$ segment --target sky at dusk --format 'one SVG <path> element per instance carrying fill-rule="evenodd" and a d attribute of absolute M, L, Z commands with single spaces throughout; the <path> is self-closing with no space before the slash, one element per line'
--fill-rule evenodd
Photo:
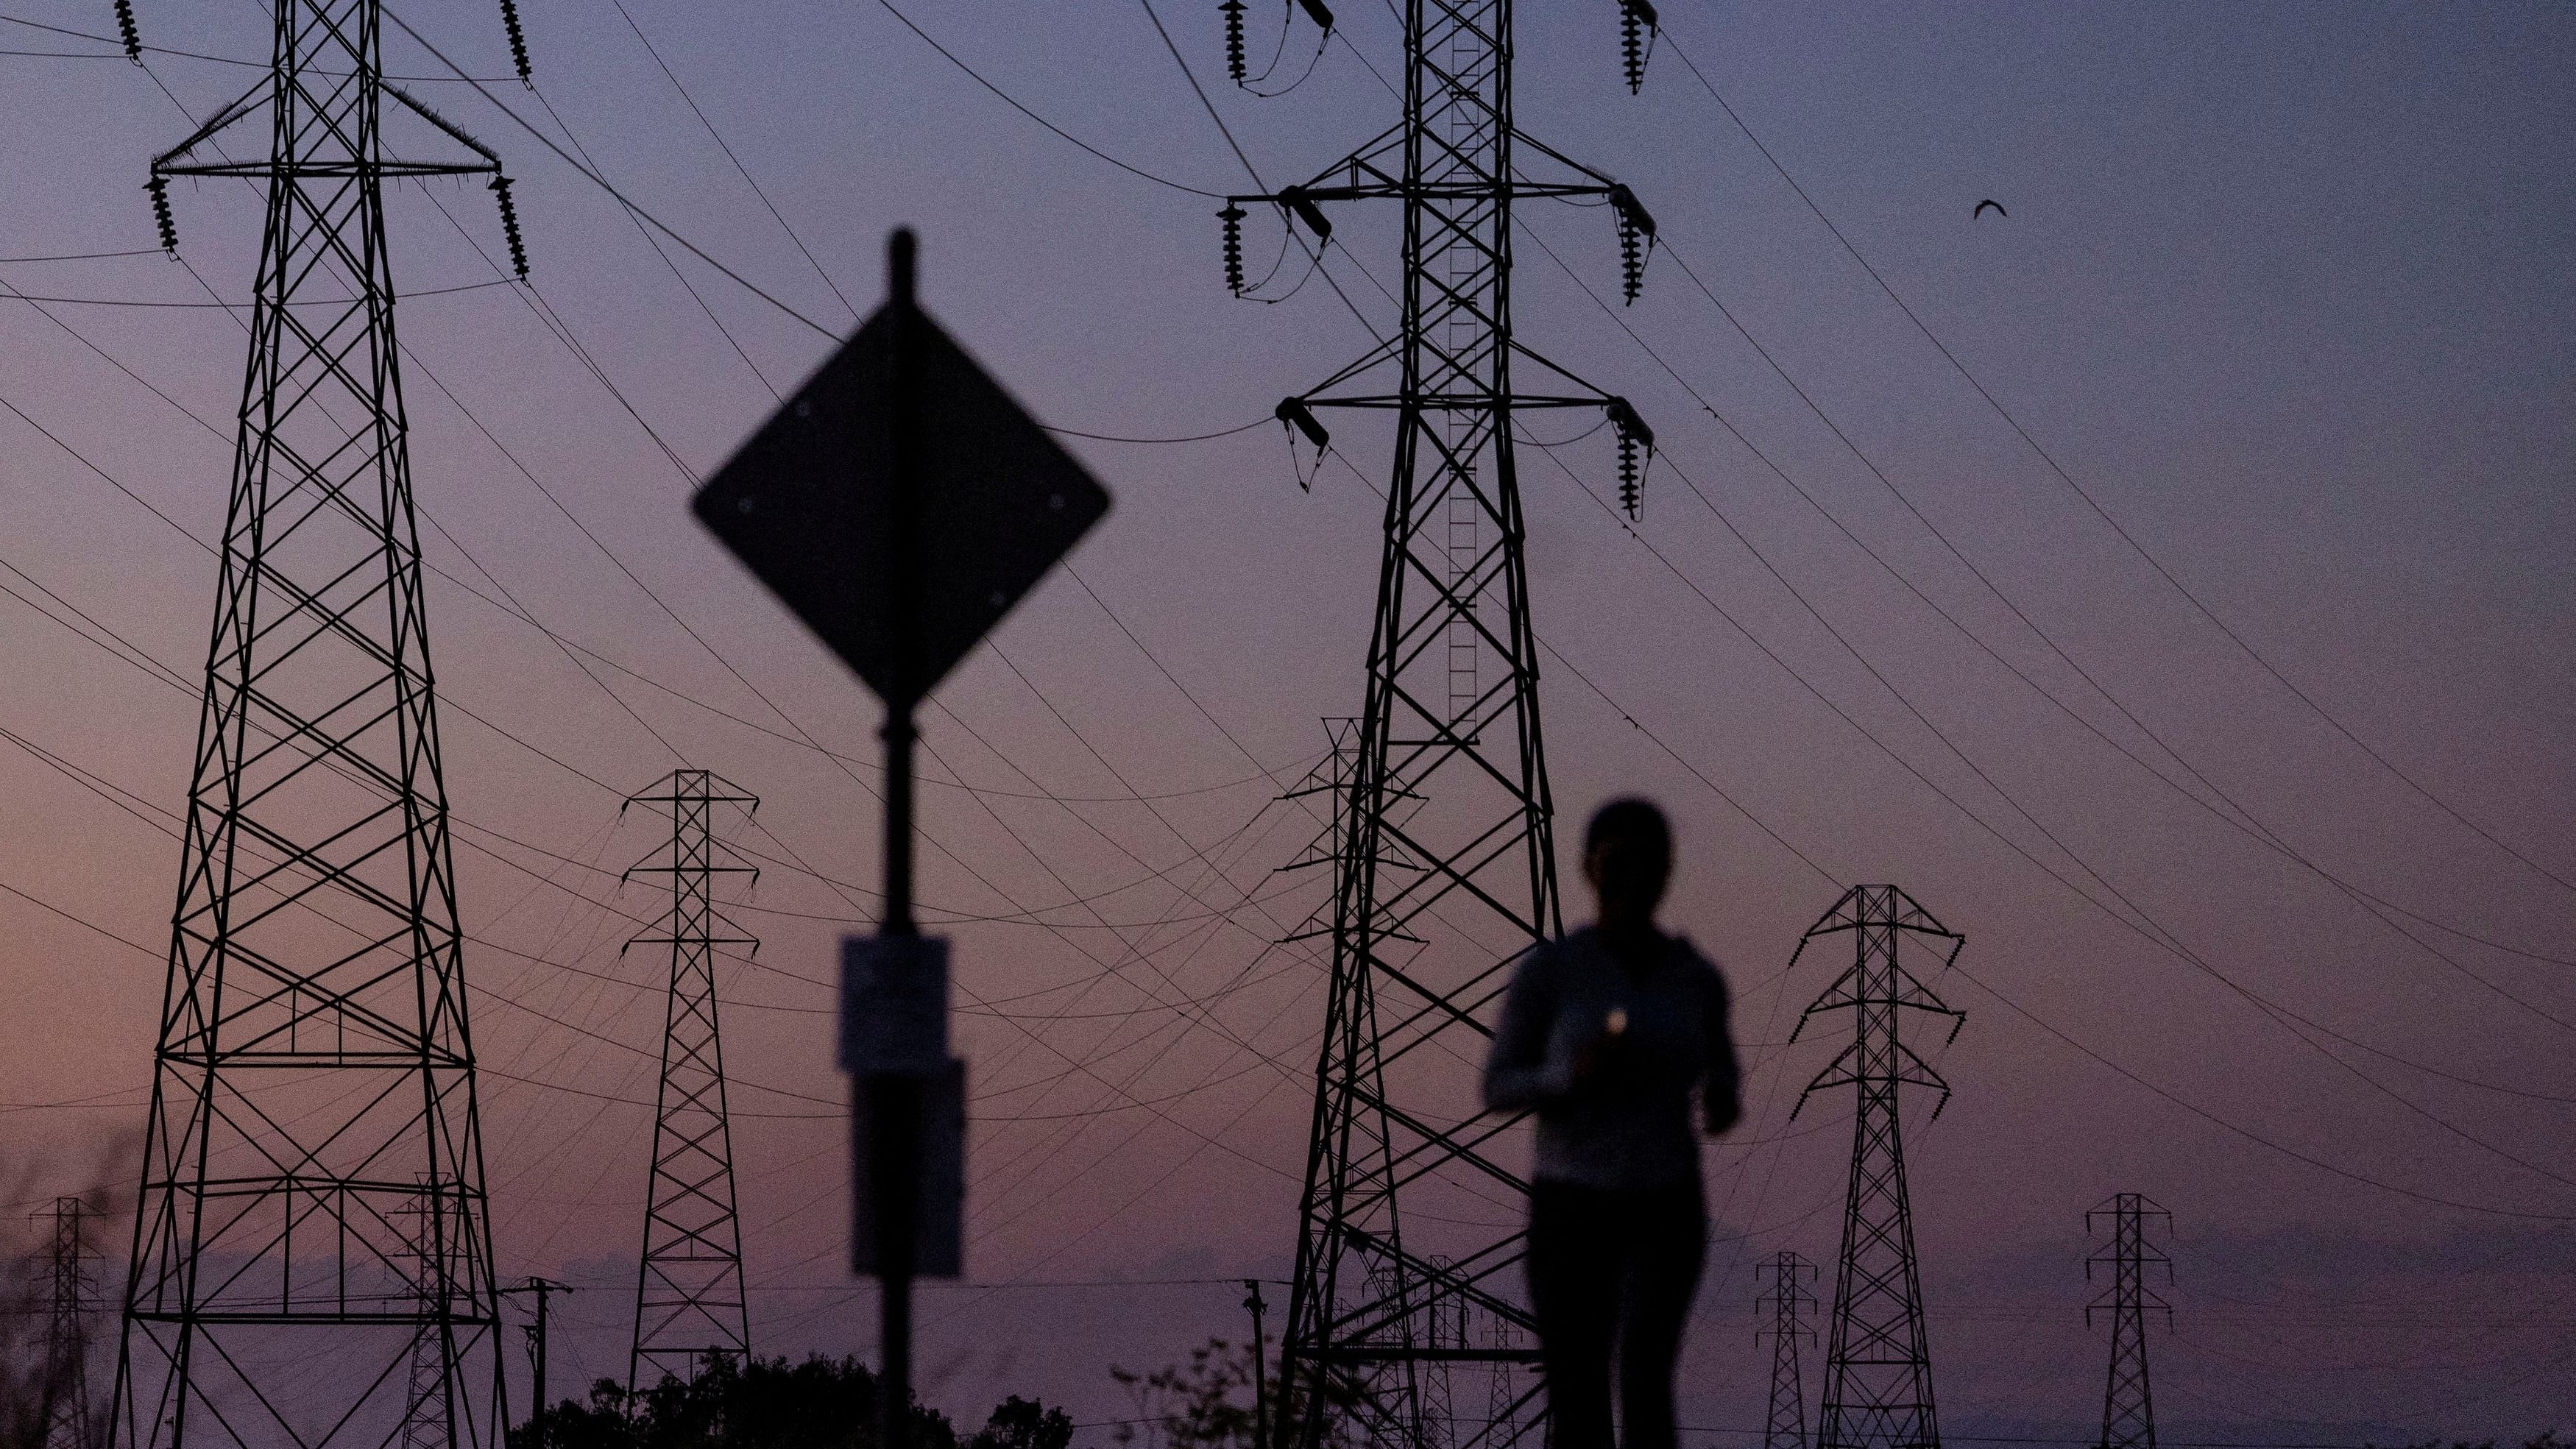
<path fill-rule="evenodd" d="M 1676 814 L 1681 862 L 1667 917 L 1726 965 L 1750 1067 L 1747 1122 L 1706 1157 L 1717 1235 L 1683 1374 L 1692 1445 L 1743 1446 L 1764 1412 L 1753 1264 L 1783 1247 L 1831 1260 L 1851 1142 L 1848 1100 L 1798 1095 L 1839 1044 L 1828 1022 L 1787 1037 L 1835 967 L 1790 953 L 1847 884 L 1898 882 L 1968 942 L 1936 987 L 1967 1023 L 1934 1060 L 1956 1095 L 1906 1140 L 1944 1429 L 2081 1442 L 2099 1416 L 2105 1343 L 2084 1325 L 2085 1209 L 2127 1190 L 2171 1209 L 2174 1325 L 2150 1341 L 2167 1441 L 2333 1443 L 2562 1429 L 2576 1376 L 2576 770 L 2576 186 L 2576 15 L 2563 6 L 1742 5 L 1670 0 L 1642 96 L 1620 81 L 1615 3 L 1523 5 L 1516 93 L 1525 132 L 1630 184 L 1661 225 L 1640 301 L 1624 308 L 1607 212 L 1528 202 L 1516 242 L 1519 339 L 1638 407 L 1660 442 L 1640 521 L 1618 519 L 1608 433 L 1521 455 L 1543 707 L 1559 811 L 1642 790 Z M 1325 459 L 1266 419 L 1391 325 L 1397 214 L 1346 206 L 1320 272 L 1256 209 L 1246 241 L 1262 302 L 1227 295 L 1216 198 L 1305 178 L 1394 122 L 1402 38 L 1388 7 L 1347 0 L 1329 47 L 1300 14 L 1265 99 L 1229 83 L 1214 0 L 896 0 L 740 5 L 522 0 L 537 84 L 519 87 L 493 5 L 393 6 L 480 88 L 395 31 L 387 71 L 509 165 L 532 265 L 519 287 L 480 183 L 407 186 L 388 202 L 501 1270 L 572 1280 L 557 1385 L 625 1371 L 665 963 L 621 946 L 658 908 L 618 874 L 655 845 L 650 819 L 618 805 L 686 759 L 762 797 L 734 842 L 763 872 L 730 908 L 762 946 L 722 982 L 753 1335 L 762 1351 L 874 1354 L 873 1296 L 844 1275 L 845 1129 L 831 1047 L 833 942 L 875 916 L 877 706 L 688 516 L 688 494 L 878 300 L 887 230 L 920 230 L 924 302 L 1047 423 L 1151 443 L 1066 439 L 1116 496 L 1111 516 L 957 673 L 924 717 L 922 901 L 956 946 L 959 1047 L 974 1073 L 968 1280 L 923 1291 L 924 1397 L 972 1420 L 1008 1391 L 1065 1403 L 1095 1444 L 1129 1408 L 1108 1366 L 1156 1367 L 1245 1326 L 1238 1279 L 1287 1273 L 1324 987 L 1314 942 L 1281 945 L 1323 896 L 1302 855 L 1324 807 L 1294 793 L 1360 697 L 1390 443 L 1358 423 Z M 269 44 L 261 6 L 135 0 L 148 66 L 115 55 L 106 0 L 0 0 L 0 889 L 0 983 L 17 1009 L 0 1070 L 0 1129 L 33 1198 L 82 1187 L 140 1134 L 243 351 L 258 201 L 238 182 L 173 187 L 183 265 L 154 250 L 147 163 L 257 78 Z M 761 291 L 774 306 L 627 213 L 532 127 Z M 1255 0 L 1256 67 L 1286 7 Z"/>

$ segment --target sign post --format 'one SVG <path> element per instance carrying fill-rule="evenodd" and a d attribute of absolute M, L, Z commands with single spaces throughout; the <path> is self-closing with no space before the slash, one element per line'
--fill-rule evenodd
<path fill-rule="evenodd" d="M 913 758 L 918 703 L 1108 509 L 1108 494 L 917 303 L 917 241 L 905 228 L 890 237 L 888 299 L 695 496 L 696 516 L 880 697 L 885 706 L 884 899 L 878 934 L 843 938 L 839 1063 L 851 1075 L 852 1271 L 877 1277 L 882 1287 L 879 1449 L 906 1449 L 911 1397 L 911 1291 L 915 1276 L 956 1277 L 962 1272 L 965 1067 L 948 1052 L 948 942 L 920 934 L 913 907 Z"/>

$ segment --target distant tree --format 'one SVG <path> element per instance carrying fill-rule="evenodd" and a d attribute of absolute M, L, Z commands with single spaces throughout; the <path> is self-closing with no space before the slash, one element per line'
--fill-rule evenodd
<path fill-rule="evenodd" d="M 1237 1349 L 1223 1338 L 1213 1338 L 1191 1352 L 1188 1362 L 1141 1374 L 1113 1365 L 1110 1376 L 1126 1391 L 1136 1411 L 1136 1419 L 1115 1426 L 1112 1437 L 1120 1444 L 1153 1449 L 1252 1449 L 1255 1413 L 1251 1395 L 1253 1376 L 1250 1349 Z"/>
<path fill-rule="evenodd" d="M 1045 1407 L 1038 1402 L 1012 1395 L 994 1409 L 985 1426 L 968 1443 L 968 1449 L 1068 1449 L 1075 1425 L 1062 1409 Z"/>
<path fill-rule="evenodd" d="M 810 1357 L 799 1364 L 780 1357 L 737 1361 L 726 1355 L 710 1355 L 691 1381 L 668 1375 L 651 1388 L 632 1394 L 612 1379 L 595 1382 L 586 1405 L 567 1399 L 545 1410 L 542 1418 L 547 1449 L 878 1449 L 876 1374 L 854 1358 Z M 1073 1425 L 1065 1412 L 1014 1395 L 996 1408 L 982 1430 L 964 1437 L 944 1414 L 915 1404 L 912 1411 L 908 1449 L 1069 1449 Z M 534 1423 L 510 1429 L 507 1449 L 536 1449 L 540 1436 Z"/>
<path fill-rule="evenodd" d="M 1136 1449 L 1254 1449 L 1255 1425 L 1253 1349 L 1213 1337 L 1191 1352 L 1187 1361 L 1144 1374 L 1113 1366 L 1110 1375 L 1127 1393 L 1136 1411 L 1135 1418 L 1112 1429 L 1116 1443 Z M 1291 1441 L 1305 1416 L 1306 1398 L 1302 1385 L 1281 1386 L 1274 1373 L 1269 1379 L 1272 1449 Z M 1337 1397 L 1322 1405 L 1324 1449 L 1352 1449 L 1346 1400 Z"/>
<path fill-rule="evenodd" d="M 2436 1438 L 2387 1447 L 2389 1449 L 2500 1449 L 2499 1442 L 2491 1438 L 2483 1441 L 2445 1440 Z M 2576 1449 L 2576 1438 L 2564 1438 L 2554 1428 L 2545 1430 L 2525 1441 L 2520 1449 Z M 2383 1449 L 2375 1444 L 2366 1444 L 2364 1449 Z"/>

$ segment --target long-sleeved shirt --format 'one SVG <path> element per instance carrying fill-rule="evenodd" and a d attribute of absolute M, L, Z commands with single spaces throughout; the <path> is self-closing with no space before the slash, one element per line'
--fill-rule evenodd
<path fill-rule="evenodd" d="M 1717 968 L 1681 936 L 1663 936 L 1642 969 L 1623 963 L 1595 928 L 1587 927 L 1530 952 L 1516 968 L 1482 1080 L 1487 1109 L 1537 1113 L 1535 1178 L 1611 1189 L 1651 1188 L 1698 1175 L 1700 1157 L 1692 1110 L 1695 1087 L 1715 1123 L 1732 1122 L 1737 1107 L 1738 1067 L 1728 1027 L 1728 993 Z M 1615 1012 L 1624 1013 L 1624 1028 L 1601 1044 L 1595 1069 L 1580 1084 L 1573 1080 L 1575 1054 L 1605 1034 Z"/>

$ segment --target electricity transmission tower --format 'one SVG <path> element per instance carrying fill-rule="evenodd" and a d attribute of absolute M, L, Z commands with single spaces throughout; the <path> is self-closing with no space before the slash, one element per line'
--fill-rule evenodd
<path fill-rule="evenodd" d="M 1617 431 L 1623 498 L 1634 511 L 1638 453 L 1652 437 L 1627 402 L 1584 383 L 1513 339 L 1510 302 L 1514 203 L 1531 197 L 1605 204 L 1621 235 L 1632 294 L 1654 224 L 1627 189 L 1514 129 L 1511 0 L 1405 0 L 1403 114 L 1395 125 L 1301 186 L 1229 199 L 1224 211 L 1228 280 L 1240 291 L 1243 206 L 1266 203 L 1321 248 L 1333 231 L 1326 207 L 1372 199 L 1402 204 L 1400 324 L 1388 339 L 1276 412 L 1320 448 L 1330 445 L 1318 408 L 1390 412 L 1395 432 L 1367 678 L 1332 849 L 1331 971 L 1282 1360 L 1283 1402 L 1306 1449 L 1321 1443 L 1327 1409 L 1375 1444 L 1486 1449 L 1516 1442 L 1537 1425 L 1532 1320 L 1517 1300 L 1522 1180 L 1494 1151 L 1510 1121 L 1479 1122 L 1472 1060 L 1515 957 L 1562 928 L 1514 445 L 1515 418 L 1536 410 L 1601 409 Z M 1446 1435 L 1427 1421 L 1434 1397 L 1452 1408 L 1500 1401 Z M 1475 1367 L 1510 1379 L 1506 1392 L 1475 1394 L 1457 1375 Z M 1541 374 L 1549 391 L 1518 388 L 1518 366 Z"/>
<path fill-rule="evenodd" d="M 402 1449 L 439 1449 L 452 1442 L 452 1408 L 444 1392 L 443 1350 L 434 1323 L 424 1322 L 416 1333 L 411 1353 L 406 1409 L 401 1438 Z M 414 1292 L 425 1297 L 436 1291 L 435 1256 L 437 1206 L 433 1196 L 425 1196 L 412 1212 L 412 1259 L 415 1265 Z"/>
<path fill-rule="evenodd" d="M 1817 1305 L 1814 1296 L 1804 1284 L 1816 1276 L 1816 1267 L 1794 1251 L 1782 1250 L 1771 1260 L 1769 1287 L 1757 1302 L 1757 1309 L 1767 1306 L 1772 1312 L 1771 1326 L 1757 1331 L 1757 1341 L 1766 1336 L 1773 1342 L 1774 1356 L 1765 1449 L 1807 1449 L 1807 1431 L 1799 1343 L 1815 1339 L 1813 1331 L 1804 1327 L 1803 1315 Z"/>
<path fill-rule="evenodd" d="M 499 196 L 514 256 L 520 248 L 496 157 L 383 78 L 379 0 L 275 0 L 272 60 L 261 80 L 152 165 L 149 189 L 164 245 L 176 247 L 166 187 L 170 177 L 241 178 L 263 195 L 266 219 L 248 324 L 251 333 L 160 1023 L 110 1432 L 127 1449 L 179 1449 L 192 1442 L 372 1449 L 398 1442 L 412 1416 L 411 1353 L 427 1338 L 449 1447 L 498 1445 L 502 1395 L 481 1137 L 401 383 L 384 202 L 388 179 L 485 176 Z M 390 121 L 463 160 L 421 161 L 389 153 Z M 226 157 L 220 136 L 255 115 L 268 144 L 256 159 Z"/>
<path fill-rule="evenodd" d="M 1952 1038 L 1963 1021 L 1899 957 L 1908 943 L 1935 953 L 1945 968 L 1964 942 L 1895 886 L 1859 886 L 1848 891 L 1803 937 L 1798 954 L 1834 935 L 1849 935 L 1853 962 L 1804 1013 L 1792 1040 L 1821 1012 L 1850 1010 L 1853 1039 L 1808 1085 L 1799 1106 L 1816 1092 L 1849 1085 L 1857 1092 L 1853 1149 L 1831 1322 L 1818 1440 L 1819 1449 L 1938 1449 L 1939 1439 L 1899 1118 L 1901 1091 L 1908 1086 L 1938 1090 L 1934 1116 L 1950 1094 L 1947 1084 L 1902 1038 L 1900 1013 L 1911 1010 L 1949 1018 Z"/>
<path fill-rule="evenodd" d="M 99 1257 L 88 1245 L 85 1229 L 86 1205 L 78 1196 L 57 1197 L 48 1213 L 36 1215 L 51 1222 L 47 1267 L 50 1303 L 40 1385 L 43 1429 L 42 1449 L 95 1449 L 97 1438 L 88 1372 L 90 1349 L 90 1314 L 98 1304 L 91 1267 Z"/>
<path fill-rule="evenodd" d="M 658 924 L 628 944 L 666 946 L 670 953 L 670 980 L 628 1383 L 631 1392 L 650 1390 L 665 1374 L 688 1380 L 711 1353 L 741 1360 L 749 1344 L 715 969 L 719 947 L 756 948 L 758 943 L 722 915 L 714 900 L 718 876 L 751 873 L 717 837 L 718 813 L 729 806 L 749 814 L 759 802 L 708 771 L 682 768 L 628 803 L 654 806 L 671 817 L 670 841 L 626 873 L 667 876 L 671 903 Z"/>
<path fill-rule="evenodd" d="M 2102 1435 L 2096 1449 L 2153 1449 L 2156 1444 L 2145 1333 L 2146 1313 L 2161 1311 L 2170 1325 L 2171 1308 L 2145 1285 L 2149 1267 L 2162 1267 L 2171 1282 L 2171 1260 L 2148 1240 L 2147 1220 L 2161 1217 L 2170 1228 L 2171 1214 L 2140 1193 L 2118 1193 L 2087 1214 L 2088 1231 L 2105 1216 L 2112 1221 L 2112 1244 L 2086 1262 L 2088 1283 L 2097 1264 L 2111 1267 L 2112 1286 L 2085 1309 L 2089 1328 L 2097 1311 L 2107 1311 L 2111 1319 L 2111 1353 L 2105 1392 Z"/>

